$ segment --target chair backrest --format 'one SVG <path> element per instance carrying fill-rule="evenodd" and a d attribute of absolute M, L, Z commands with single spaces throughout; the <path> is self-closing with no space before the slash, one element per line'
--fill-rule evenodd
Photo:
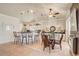
<path fill-rule="evenodd" d="M 21 33 L 19 32 L 13 32 L 14 37 L 21 37 Z"/>
<path fill-rule="evenodd" d="M 17 37 L 17 32 L 13 32 L 14 36 Z"/>
<path fill-rule="evenodd" d="M 21 32 L 21 36 L 24 37 L 28 36 L 27 35 L 27 33 L 25 32 Z"/>
<path fill-rule="evenodd" d="M 48 46 L 48 41 L 49 43 L 47 36 L 46 35 L 42 35 L 42 41 L 44 44 L 44 46 Z"/>
<path fill-rule="evenodd" d="M 63 38 L 63 34 L 61 34 L 60 40 L 60 44 Z"/>
<path fill-rule="evenodd" d="M 32 31 L 31 33 L 27 33 L 28 35 L 28 37 L 32 37 L 33 35 Z"/>

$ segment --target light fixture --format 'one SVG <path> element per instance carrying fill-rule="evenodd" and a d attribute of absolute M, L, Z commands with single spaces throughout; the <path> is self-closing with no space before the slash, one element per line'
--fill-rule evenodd
<path fill-rule="evenodd" d="M 31 9 L 32 10 L 25 10 L 20 12 L 20 15 L 24 15 L 28 13 L 32 13 L 35 12 Z"/>
<path fill-rule="evenodd" d="M 55 16 L 61 13 L 57 12 L 54 12 L 50 7 L 49 12 L 49 17 L 57 17 Z"/>
<path fill-rule="evenodd" d="M 54 14 L 52 13 L 52 9 L 50 7 L 49 11 L 50 9 L 49 14 L 50 15 Z"/>
<path fill-rule="evenodd" d="M 32 13 L 35 11 L 31 10 L 29 11 Z"/>
<path fill-rule="evenodd" d="M 50 7 L 49 12 L 49 17 L 52 17 L 53 13 L 52 14 L 52 9 Z"/>
<path fill-rule="evenodd" d="M 24 15 L 25 13 L 25 11 L 21 11 L 20 14 L 20 15 Z"/>

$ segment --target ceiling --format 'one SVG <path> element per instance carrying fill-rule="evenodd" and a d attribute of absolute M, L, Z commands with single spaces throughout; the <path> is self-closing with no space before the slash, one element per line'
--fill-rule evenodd
<path fill-rule="evenodd" d="M 70 8 L 71 8 L 72 4 L 70 3 L 0 3 L 0 13 L 4 14 L 18 18 L 25 21 L 34 21 L 34 19 L 38 20 L 37 19 L 39 20 L 42 19 L 40 20 L 44 19 L 48 19 L 48 16 L 49 10 L 51 7 L 54 12 L 58 12 L 61 14 L 57 15 L 58 20 L 59 19 L 66 19 L 68 17 Z M 34 12 L 29 14 L 28 14 L 28 10 L 32 10 Z M 24 14 L 20 14 L 24 12 L 25 12 L 27 13 Z"/>

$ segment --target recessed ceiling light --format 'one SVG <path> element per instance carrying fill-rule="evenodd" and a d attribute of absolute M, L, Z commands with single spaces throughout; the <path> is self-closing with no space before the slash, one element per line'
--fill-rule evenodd
<path fill-rule="evenodd" d="M 21 11 L 20 15 L 21 14 L 22 16 L 25 12 L 26 11 Z"/>
<path fill-rule="evenodd" d="M 31 10 L 29 11 L 32 13 L 35 11 Z"/>

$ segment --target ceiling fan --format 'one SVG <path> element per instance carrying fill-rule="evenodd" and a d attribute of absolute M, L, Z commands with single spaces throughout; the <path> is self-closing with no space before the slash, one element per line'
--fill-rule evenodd
<path fill-rule="evenodd" d="M 55 17 L 60 14 L 59 12 L 55 12 L 54 14 L 54 12 L 50 7 L 49 12 L 49 17 Z"/>

